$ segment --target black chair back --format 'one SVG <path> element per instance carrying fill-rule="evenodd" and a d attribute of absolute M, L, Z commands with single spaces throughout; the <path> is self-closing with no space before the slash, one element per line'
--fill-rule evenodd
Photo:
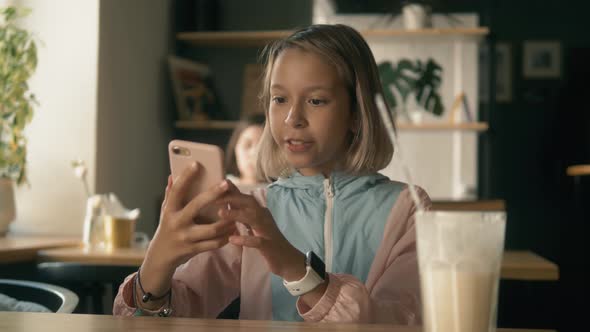
<path fill-rule="evenodd" d="M 74 293 L 67 289 L 46 283 L 9 279 L 0 279 L 0 293 L 18 300 L 37 303 L 46 307 L 54 312 L 63 313 L 72 313 L 78 304 L 78 296 Z"/>

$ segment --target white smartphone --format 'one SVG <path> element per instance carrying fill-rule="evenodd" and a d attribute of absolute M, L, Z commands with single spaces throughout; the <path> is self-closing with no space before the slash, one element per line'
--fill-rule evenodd
<path fill-rule="evenodd" d="M 195 178 L 189 190 L 189 194 L 186 198 L 187 202 L 198 194 L 207 190 L 213 186 L 220 183 L 225 177 L 225 173 L 223 163 L 224 154 L 222 149 L 215 145 L 179 140 L 174 140 L 169 143 L 168 148 L 172 178 L 175 180 L 181 175 L 185 168 L 190 167 L 191 164 L 196 161 L 199 167 Z"/>

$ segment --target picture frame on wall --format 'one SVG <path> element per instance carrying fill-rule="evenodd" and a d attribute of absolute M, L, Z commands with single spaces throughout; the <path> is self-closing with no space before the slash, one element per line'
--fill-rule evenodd
<path fill-rule="evenodd" d="M 525 79 L 546 78 L 561 78 L 561 43 L 558 41 L 525 41 L 523 45 L 523 75 Z"/>
<path fill-rule="evenodd" d="M 174 56 L 169 56 L 168 61 L 173 88 L 178 118 L 180 121 L 206 121 L 210 119 L 217 119 L 216 115 L 218 106 L 217 98 L 212 88 L 211 79 L 211 74 L 208 66 L 194 61 Z"/>

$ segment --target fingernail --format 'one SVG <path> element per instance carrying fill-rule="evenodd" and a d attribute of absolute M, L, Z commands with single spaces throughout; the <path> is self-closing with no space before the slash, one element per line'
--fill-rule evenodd
<path fill-rule="evenodd" d="M 192 163 L 191 166 L 193 170 L 196 170 L 197 169 L 197 165 L 198 165 L 196 161 Z"/>
<path fill-rule="evenodd" d="M 228 186 L 227 181 L 224 180 L 219 186 L 220 189 L 226 189 Z"/>

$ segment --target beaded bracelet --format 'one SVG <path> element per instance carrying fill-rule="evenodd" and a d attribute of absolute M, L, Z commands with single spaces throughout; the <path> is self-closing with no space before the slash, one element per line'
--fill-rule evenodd
<path fill-rule="evenodd" d="M 141 290 L 142 294 L 142 302 L 146 303 L 149 301 L 156 301 L 164 298 L 170 294 L 168 293 L 172 293 L 170 288 L 167 292 L 160 296 L 155 296 L 151 293 L 149 292 L 145 292 L 141 282 L 140 273 L 141 268 L 139 268 L 137 274 L 137 280 Z"/>
<path fill-rule="evenodd" d="M 156 314 L 161 317 L 167 317 L 171 315 L 172 311 L 171 307 L 172 293 L 170 288 L 164 295 L 160 296 L 154 296 L 149 292 L 146 293 L 142 286 L 140 277 L 140 273 L 141 267 L 138 271 L 134 281 L 133 290 L 133 301 L 135 302 L 137 297 L 136 296 L 136 288 L 137 284 L 138 284 L 142 293 L 142 302 L 146 303 L 149 301 L 154 301 L 162 299 L 168 296 L 167 307 L 155 313 Z M 135 303 L 140 315 L 144 312 L 153 313 L 154 311 L 144 309 L 137 303 Z"/>

